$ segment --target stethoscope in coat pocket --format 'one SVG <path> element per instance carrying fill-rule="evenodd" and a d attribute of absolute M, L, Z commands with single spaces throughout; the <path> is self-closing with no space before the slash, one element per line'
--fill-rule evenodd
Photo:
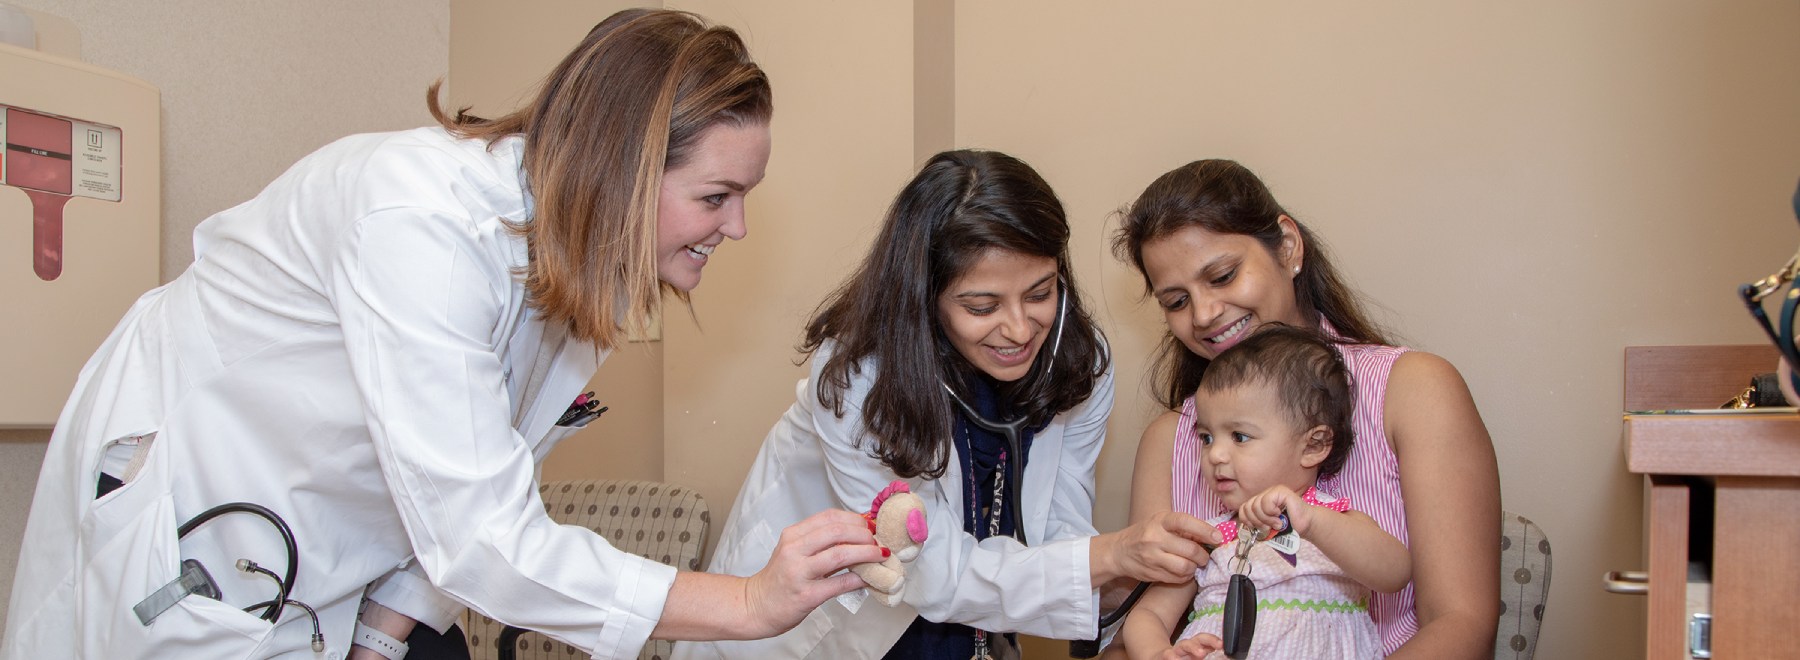
<path fill-rule="evenodd" d="M 290 527 L 278 514 L 263 506 L 246 502 L 232 502 L 213 507 L 193 517 L 177 529 L 177 540 L 183 538 L 201 525 L 225 513 L 246 513 L 258 516 L 277 529 L 284 542 L 287 558 L 284 574 L 280 576 L 248 559 L 239 558 L 234 566 L 238 571 L 265 575 L 276 582 L 276 593 L 274 598 L 244 608 L 245 613 L 263 609 L 260 618 L 272 624 L 278 622 L 286 605 L 295 605 L 305 610 L 312 624 L 311 648 L 316 653 L 325 651 L 325 646 L 317 614 L 311 606 L 290 597 L 298 569 L 297 543 Z M 135 605 L 133 610 L 142 624 L 148 626 L 159 616 L 187 596 L 196 594 L 217 600 L 221 598 L 221 592 L 203 565 L 197 559 L 185 559 L 181 562 L 182 570 L 178 577 Z"/>

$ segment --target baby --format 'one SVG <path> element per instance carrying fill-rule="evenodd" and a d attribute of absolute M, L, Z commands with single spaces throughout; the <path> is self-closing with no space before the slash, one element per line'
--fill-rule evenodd
<path fill-rule="evenodd" d="M 1348 501 L 1315 489 L 1317 478 L 1332 475 L 1345 464 L 1352 442 L 1350 419 L 1354 401 L 1348 372 L 1336 351 L 1314 333 L 1280 325 L 1260 331 L 1210 362 L 1194 397 L 1197 435 L 1202 447 L 1200 474 L 1230 513 L 1208 521 L 1224 532 L 1224 542 L 1190 583 L 1153 585 L 1120 631 L 1130 658 L 1223 658 L 1220 638 L 1227 590 L 1233 572 L 1246 573 L 1256 586 L 1256 617 L 1249 658 L 1381 658 L 1382 645 L 1367 606 L 1370 589 L 1387 593 L 1402 590 L 1410 580 L 1409 550 Z M 1263 539 L 1287 528 L 1291 533 L 1252 545 L 1244 562 L 1236 560 L 1240 536 Z M 1169 643 L 1190 600 L 1194 611 L 1174 646 Z"/>

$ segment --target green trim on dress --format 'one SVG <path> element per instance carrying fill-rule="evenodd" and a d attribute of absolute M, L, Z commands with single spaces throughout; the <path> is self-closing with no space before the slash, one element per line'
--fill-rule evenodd
<path fill-rule="evenodd" d="M 1366 599 L 1353 602 L 1339 600 L 1287 599 L 1261 599 L 1257 605 L 1258 611 L 1287 610 L 1295 610 L 1328 613 L 1367 613 L 1369 603 Z M 1225 607 L 1221 604 L 1209 606 L 1196 610 L 1189 615 L 1188 620 L 1193 621 L 1205 616 L 1222 615 Z"/>

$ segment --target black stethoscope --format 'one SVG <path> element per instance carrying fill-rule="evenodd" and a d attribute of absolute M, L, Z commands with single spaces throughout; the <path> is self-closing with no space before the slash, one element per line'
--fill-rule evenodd
<path fill-rule="evenodd" d="M 239 558 L 234 567 L 241 572 L 262 574 L 275 581 L 277 589 L 274 598 L 243 608 L 245 612 L 264 610 L 260 618 L 272 624 L 277 623 L 286 605 L 295 605 L 305 610 L 312 624 L 311 648 L 316 653 L 323 652 L 325 647 L 317 612 L 304 602 L 290 598 L 298 570 L 297 543 L 289 525 L 277 514 L 263 506 L 247 502 L 231 502 L 207 509 L 179 526 L 176 539 L 182 539 L 201 525 L 225 513 L 250 513 L 262 518 L 277 530 L 284 542 L 287 559 L 284 575 L 280 576 L 248 559 Z M 182 560 L 182 572 L 176 579 L 136 605 L 134 609 L 141 623 L 146 626 L 182 598 L 194 594 L 217 599 L 221 597 L 220 590 L 196 559 Z"/>
<path fill-rule="evenodd" d="M 1023 462 L 1022 437 L 1029 418 L 1024 416 L 1009 420 L 987 418 L 958 396 L 948 383 L 942 383 L 943 388 L 967 421 L 981 429 L 1002 435 L 1007 443 L 1008 453 L 1016 459 L 1007 462 L 1004 488 L 1007 508 L 1012 511 L 1016 522 L 1012 535 L 1021 545 L 1029 545 L 1025 535 L 1020 496 L 1022 481 L 1020 470 Z M 1065 283 L 1059 282 L 1059 302 L 1057 315 L 1052 325 L 1051 350 L 1039 377 L 1049 378 L 1059 351 L 1067 313 L 1068 297 L 1061 288 Z M 1151 585 L 1144 581 L 1135 588 L 1118 609 L 1099 617 L 1098 628 L 1101 633 L 1124 617 Z M 1090 658 L 1098 655 L 1100 638 L 1070 641 L 1071 657 Z"/>
<path fill-rule="evenodd" d="M 1021 484 L 1020 466 L 1023 462 L 1022 447 L 1022 436 L 1030 417 L 1022 416 L 1009 420 L 997 420 L 986 417 L 958 396 L 945 381 L 941 386 L 970 423 L 989 432 L 1001 434 L 1005 439 L 1008 451 L 1013 460 L 1006 461 L 1004 484 L 1006 505 L 1014 514 L 1016 522 L 1012 536 L 1022 544 L 1027 544 L 1019 500 Z M 1062 289 L 1063 283 L 1059 281 L 1059 301 L 1057 314 L 1052 325 L 1051 350 L 1039 377 L 1049 378 L 1059 351 L 1067 310 L 1067 296 Z"/>

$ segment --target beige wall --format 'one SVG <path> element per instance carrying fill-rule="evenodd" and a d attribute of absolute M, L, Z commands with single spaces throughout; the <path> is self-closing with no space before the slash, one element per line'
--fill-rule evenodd
<path fill-rule="evenodd" d="M 421 100 L 424 86 L 446 72 L 449 10 L 446 0 L 412 0 L 372 3 L 349 0 L 321 0 L 303 3 L 172 0 L 156 2 L 91 3 L 72 0 L 7 0 L 9 5 L 67 20 L 52 22 L 53 29 L 72 24 L 78 35 L 57 32 L 53 43 L 59 47 L 78 41 L 80 60 L 144 80 L 161 89 L 163 160 L 161 270 L 165 281 L 180 273 L 191 260 L 192 227 L 209 215 L 249 198 L 298 158 L 329 141 L 351 133 L 412 127 L 429 121 Z M 48 431 L 0 431 L 0 615 L 3 619 L 25 519 Z"/>

